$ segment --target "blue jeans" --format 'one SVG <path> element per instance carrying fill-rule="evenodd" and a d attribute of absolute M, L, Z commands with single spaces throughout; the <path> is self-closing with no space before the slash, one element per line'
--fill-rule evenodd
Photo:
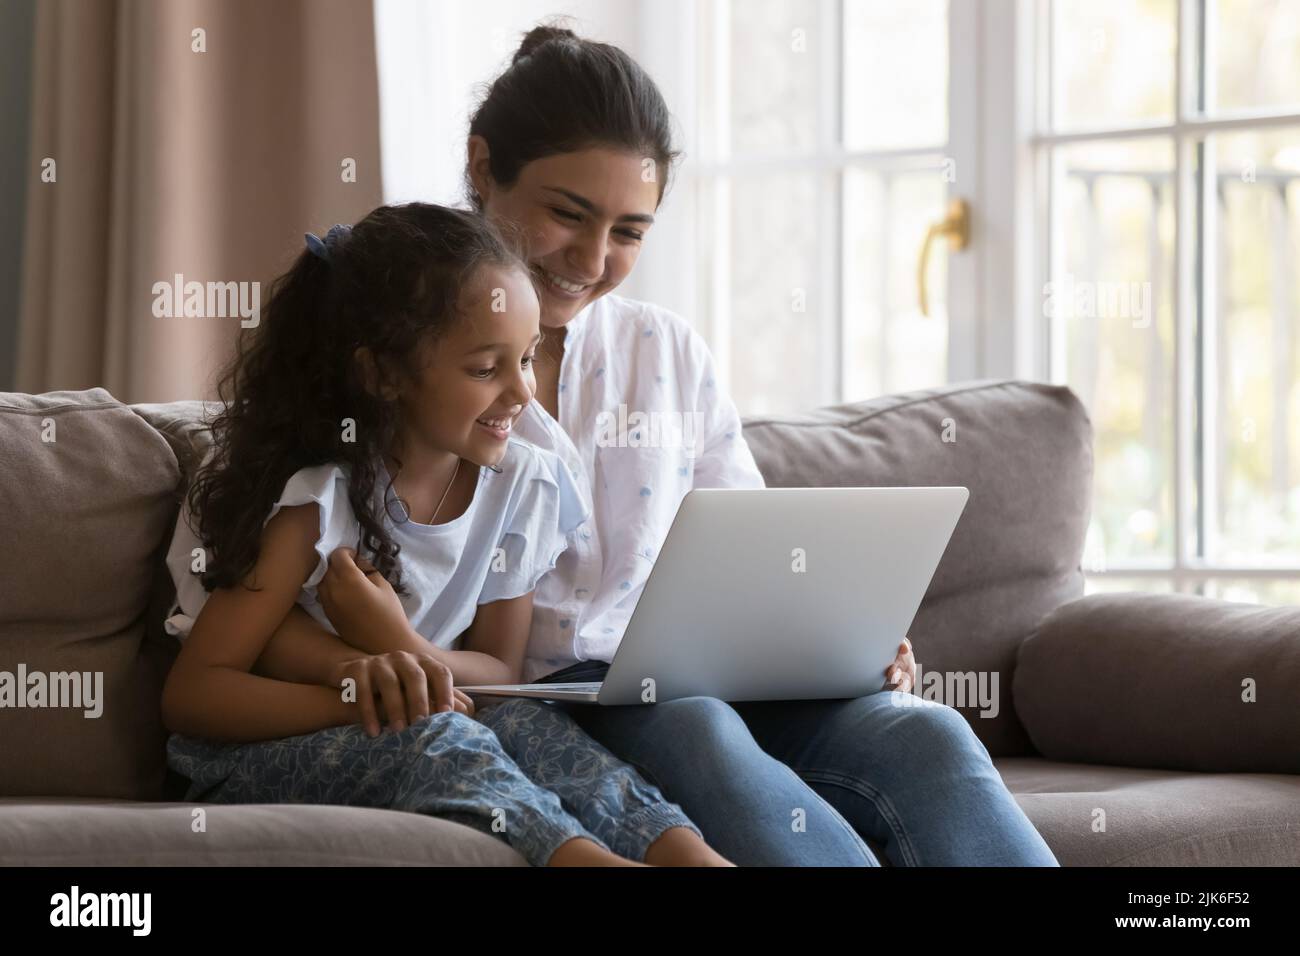
<path fill-rule="evenodd" d="M 504 839 L 534 865 L 546 865 L 556 848 L 576 837 L 584 837 L 627 859 L 642 861 L 649 846 L 670 827 L 685 827 L 700 832 L 679 808 L 584 733 L 562 710 L 539 701 L 515 699 L 478 709 L 475 719 L 456 713 L 433 713 L 400 731 L 369 738 L 359 725 L 346 725 L 288 738 L 244 744 L 225 744 L 172 733 L 167 745 L 169 766 L 192 781 L 185 800 L 218 803 L 307 803 L 374 807 L 428 814 L 460 822 Z"/>
<path fill-rule="evenodd" d="M 713 698 L 695 697 L 641 706 L 564 705 L 585 731 L 639 771 L 685 810 L 714 849 L 738 865 L 881 865 L 862 837 L 876 841 L 894 866 L 1058 866 L 1054 855 L 1005 787 L 987 751 L 957 710 L 912 695 L 884 691 L 855 699 L 728 703 Z M 608 664 L 583 662 L 543 678 L 543 682 L 601 680 Z"/>

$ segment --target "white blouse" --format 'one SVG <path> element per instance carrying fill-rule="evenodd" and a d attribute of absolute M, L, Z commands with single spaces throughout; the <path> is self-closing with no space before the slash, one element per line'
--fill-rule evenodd
<path fill-rule="evenodd" d="M 608 294 L 587 307 L 568 323 L 558 384 L 558 423 L 534 399 L 514 426 L 516 434 L 559 455 L 579 482 L 584 498 L 592 503 L 592 516 L 570 535 L 570 546 L 538 583 L 524 674 L 527 682 L 581 660 L 611 661 L 683 496 L 694 487 L 764 487 L 763 479 L 742 436 L 740 418 L 734 403 L 716 381 L 712 356 L 702 337 L 681 316 L 653 305 Z"/>

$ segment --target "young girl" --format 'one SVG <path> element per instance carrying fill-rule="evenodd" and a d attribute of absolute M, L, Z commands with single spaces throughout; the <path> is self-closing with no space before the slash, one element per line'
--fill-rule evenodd
<path fill-rule="evenodd" d="M 511 436 L 511 425 L 534 396 L 532 357 L 540 337 L 538 298 L 519 256 L 484 219 L 471 213 L 415 203 L 376 209 L 352 229 L 336 225 L 323 241 L 312 235 L 291 270 L 274 284 L 256 340 L 240 351 L 219 389 L 224 408 L 212 424 L 213 451 L 198 471 L 168 556 L 179 599 L 167 629 L 186 641 L 163 689 L 170 766 L 192 781 L 185 799 L 227 803 L 306 802 L 384 807 L 447 817 L 502 836 L 534 865 L 617 865 L 631 862 L 725 864 L 678 806 L 589 738 L 562 710 L 535 701 L 513 700 L 479 710 L 452 684 L 520 681 L 535 586 L 591 512 L 566 467 L 554 454 Z M 330 630 L 330 595 L 316 593 L 329 562 L 347 561 L 347 548 L 360 555 L 354 573 L 373 584 L 361 650 L 337 662 L 326 678 L 303 669 L 300 684 L 257 676 L 270 637 L 296 602 Z M 359 726 L 376 699 L 393 732 L 374 738 Z"/>

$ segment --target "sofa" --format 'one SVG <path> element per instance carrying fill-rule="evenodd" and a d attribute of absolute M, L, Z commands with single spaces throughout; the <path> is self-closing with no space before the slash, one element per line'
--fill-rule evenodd
<path fill-rule="evenodd" d="M 918 695 L 962 712 L 1027 816 L 1065 866 L 1300 865 L 1300 609 L 1254 607 L 1182 595 L 1084 594 L 1080 561 L 1090 508 L 1093 439 L 1086 411 L 1068 388 L 1018 381 L 978 381 L 824 408 L 803 414 L 745 417 L 742 429 L 769 486 L 965 485 L 971 497 L 909 633 L 922 671 Z M 0 393 L 0 508 L 7 545 L 0 564 L 0 865 L 526 865 L 504 842 L 458 823 L 404 812 L 340 806 L 258 805 L 201 807 L 181 801 L 185 782 L 166 769 L 159 693 L 178 646 L 161 628 L 174 594 L 163 561 L 188 479 L 207 446 L 201 401 L 128 405 L 97 388 L 37 395 Z M 43 700 L 13 693 L 19 673 L 89 675 L 56 691 L 52 677 Z"/>

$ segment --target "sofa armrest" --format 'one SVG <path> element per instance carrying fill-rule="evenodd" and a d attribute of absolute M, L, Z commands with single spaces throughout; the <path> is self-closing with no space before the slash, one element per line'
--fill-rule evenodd
<path fill-rule="evenodd" d="M 1214 772 L 1300 772 L 1300 607 L 1259 607 L 1184 595 L 1134 593 L 1092 595 L 1066 604 L 1046 616 L 1019 649 L 1013 684 L 1014 708 L 1038 752 L 1052 760 Z"/>

